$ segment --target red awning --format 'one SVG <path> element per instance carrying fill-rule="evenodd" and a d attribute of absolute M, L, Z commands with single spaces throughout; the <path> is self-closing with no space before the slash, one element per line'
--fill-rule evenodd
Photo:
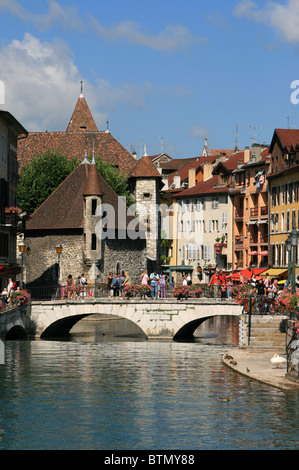
<path fill-rule="evenodd" d="M 262 272 L 266 271 L 267 268 L 255 268 L 251 270 L 250 270 L 247 268 L 243 270 L 232 274 L 228 276 L 231 279 L 239 280 L 241 275 L 242 276 L 246 278 L 247 278 L 247 280 L 251 279 L 253 273 L 256 276 L 260 274 Z"/>

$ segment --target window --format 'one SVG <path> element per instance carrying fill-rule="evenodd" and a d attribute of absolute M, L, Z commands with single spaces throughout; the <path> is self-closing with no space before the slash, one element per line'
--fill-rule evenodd
<path fill-rule="evenodd" d="M 96 250 L 97 246 L 96 238 L 96 234 L 93 233 L 92 235 L 91 244 L 91 250 Z"/>
<path fill-rule="evenodd" d="M 97 199 L 92 199 L 92 215 L 96 215 L 97 203 Z"/>
<path fill-rule="evenodd" d="M 150 193 L 143 193 L 143 198 L 146 199 L 150 199 Z"/>
<path fill-rule="evenodd" d="M 212 209 L 217 209 L 218 207 L 219 202 L 218 198 L 212 198 Z"/>
<path fill-rule="evenodd" d="M 228 221 L 228 216 L 227 212 L 222 212 L 222 228 L 226 228 Z"/>

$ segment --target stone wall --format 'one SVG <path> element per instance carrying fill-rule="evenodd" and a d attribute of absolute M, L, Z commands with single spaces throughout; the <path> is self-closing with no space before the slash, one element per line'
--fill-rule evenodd
<path fill-rule="evenodd" d="M 74 231 L 68 234 L 48 233 L 40 233 L 35 235 L 28 232 L 26 234 L 27 245 L 30 240 L 31 256 L 24 255 L 24 276 L 26 284 L 34 283 L 42 286 L 53 285 L 57 284 L 58 278 L 58 256 L 55 247 L 59 242 L 63 248 L 60 257 L 60 281 L 66 281 L 68 274 L 72 274 L 74 278 L 84 272 L 83 253 L 83 240 L 82 233 Z"/>
<path fill-rule="evenodd" d="M 26 284 L 43 286 L 54 285 L 58 283 L 58 256 L 55 247 L 59 242 L 63 248 L 60 257 L 60 282 L 65 282 L 70 273 L 74 280 L 83 272 L 89 281 L 93 281 L 95 277 L 98 282 L 104 282 L 109 272 L 115 273 L 117 269 L 129 272 L 133 282 L 139 282 L 143 270 L 146 269 L 146 255 L 145 240 L 132 240 L 128 239 L 124 240 L 102 240 L 103 259 L 97 261 L 96 266 L 91 263 L 84 262 L 83 245 L 83 232 L 78 230 L 68 234 L 46 233 L 40 233 L 38 236 L 28 232 L 26 235 L 27 245 L 30 241 L 31 256 L 24 255 L 24 278 Z"/>
<path fill-rule="evenodd" d="M 157 180 L 154 178 L 144 178 L 142 179 L 137 179 L 134 194 L 136 202 L 136 209 L 139 219 L 148 227 L 147 236 L 147 257 L 152 260 L 158 272 L 160 269 L 161 239 L 160 234 L 161 230 L 160 213 L 160 195 Z"/>

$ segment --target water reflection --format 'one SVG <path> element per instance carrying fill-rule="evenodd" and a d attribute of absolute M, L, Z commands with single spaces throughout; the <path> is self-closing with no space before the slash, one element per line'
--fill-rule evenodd
<path fill-rule="evenodd" d="M 297 448 L 298 424 L 298 393 L 284 392 L 248 379 L 224 366 L 221 358 L 226 348 L 220 341 L 233 347 L 235 339 L 234 325 L 230 321 L 220 322 L 215 320 L 198 328 L 194 342 L 146 341 L 139 338 L 127 338 L 88 331 L 89 337 L 74 331 L 69 341 L 11 341 L 6 343 L 6 364 L 0 367 L 0 449 L 103 449 L 107 450 L 162 449 L 293 449 Z M 231 398 L 226 402 L 219 400 L 219 395 Z"/>

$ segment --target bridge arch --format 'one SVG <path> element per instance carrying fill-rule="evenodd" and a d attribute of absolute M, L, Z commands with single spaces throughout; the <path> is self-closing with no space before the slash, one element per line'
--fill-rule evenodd
<path fill-rule="evenodd" d="M 239 316 L 242 312 L 242 307 L 230 301 L 217 301 L 217 299 L 199 299 L 180 302 L 173 299 L 155 301 L 130 300 L 94 299 L 90 301 L 73 301 L 69 302 L 61 301 L 32 302 L 31 311 L 31 319 L 36 326 L 36 334 L 41 337 L 66 336 L 74 325 L 83 318 L 95 314 L 103 314 L 129 320 L 137 325 L 147 338 L 175 339 L 192 338 L 195 330 L 201 323 L 211 317 L 220 315 Z"/>
<path fill-rule="evenodd" d="M 28 337 L 28 334 L 26 330 L 23 326 L 19 325 L 14 325 L 13 327 L 8 330 L 5 336 L 5 340 L 11 340 L 24 339 Z"/>

